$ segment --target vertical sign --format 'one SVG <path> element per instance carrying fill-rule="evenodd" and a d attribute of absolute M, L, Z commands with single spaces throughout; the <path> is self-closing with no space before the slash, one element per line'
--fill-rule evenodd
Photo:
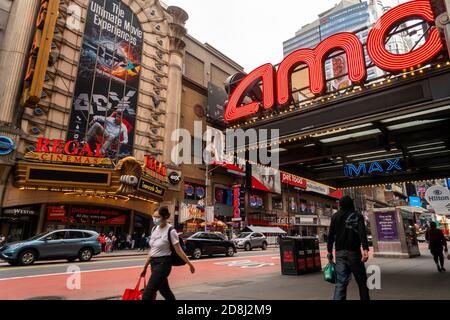
<path fill-rule="evenodd" d="M 82 45 L 80 61 L 69 127 L 68 139 L 92 145 L 101 144 L 102 153 L 115 160 L 132 155 L 134 141 L 140 70 L 143 42 L 143 32 L 137 18 L 128 7 L 119 0 L 91 0 L 88 9 L 84 38 Z"/>
<path fill-rule="evenodd" d="M 241 204 L 241 186 L 239 185 L 235 185 L 237 186 L 233 186 L 233 218 L 236 219 L 240 219 L 241 217 L 241 208 L 240 210 Z"/>

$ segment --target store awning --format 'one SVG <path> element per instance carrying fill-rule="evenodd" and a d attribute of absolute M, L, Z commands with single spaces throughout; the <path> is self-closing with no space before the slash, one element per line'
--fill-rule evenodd
<path fill-rule="evenodd" d="M 281 234 L 279 235 L 287 234 L 287 232 L 286 232 L 280 228 L 276 227 L 265 227 L 253 226 L 249 226 L 245 228 L 244 231 L 248 231 L 261 233 L 266 234 Z"/>

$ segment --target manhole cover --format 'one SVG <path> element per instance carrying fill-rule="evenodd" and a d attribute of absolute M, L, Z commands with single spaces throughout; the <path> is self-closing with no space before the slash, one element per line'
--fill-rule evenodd
<path fill-rule="evenodd" d="M 60 296 L 43 296 L 41 297 L 34 297 L 26 300 L 65 300 L 65 298 Z"/>

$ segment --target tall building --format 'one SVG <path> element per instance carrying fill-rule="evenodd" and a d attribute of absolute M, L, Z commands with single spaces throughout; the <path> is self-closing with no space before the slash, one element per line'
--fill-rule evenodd
<path fill-rule="evenodd" d="M 362 43 L 366 43 L 367 38 L 370 27 L 377 22 L 383 13 L 383 3 L 379 0 L 370 0 L 366 1 L 358 0 L 342 0 L 341 2 L 323 13 L 319 14 L 318 19 L 304 26 L 296 33 L 294 37 L 288 40 L 283 43 L 283 51 L 285 56 L 296 50 L 303 48 L 312 48 L 316 46 L 325 39 L 334 34 L 342 32 L 355 32 L 359 37 Z M 334 62 L 328 60 L 325 66 L 328 79 L 336 77 L 336 67 L 333 71 L 333 64 L 342 64 L 341 58 L 337 57 Z M 368 79 L 378 78 L 384 72 L 377 68 L 369 68 L 368 73 Z M 366 65 L 371 62 L 366 53 Z M 344 79 L 339 85 L 349 80 Z"/>

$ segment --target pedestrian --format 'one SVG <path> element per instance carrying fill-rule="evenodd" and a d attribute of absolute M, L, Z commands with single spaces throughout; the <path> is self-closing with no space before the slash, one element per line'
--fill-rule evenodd
<path fill-rule="evenodd" d="M 443 252 L 445 247 L 445 252 L 449 253 L 448 252 L 447 242 L 443 233 L 441 229 L 437 229 L 437 225 L 435 222 L 431 222 L 428 230 L 426 233 L 426 239 L 429 244 L 429 249 L 433 257 L 438 270 L 438 272 L 445 272 L 446 270 L 444 267 L 444 257 Z"/>
<path fill-rule="evenodd" d="M 333 263 L 333 246 L 335 243 L 336 251 L 336 284 L 334 300 L 346 300 L 347 294 L 347 288 L 353 274 L 358 285 L 361 300 L 370 300 L 369 291 L 367 285 L 367 275 L 365 265 L 369 257 L 369 248 L 364 217 L 356 211 L 353 200 L 348 196 L 344 196 L 340 201 L 340 210 L 332 218 L 331 224 L 328 237 L 328 260 Z M 361 253 L 361 246 L 363 250 Z"/>
<path fill-rule="evenodd" d="M 146 236 L 145 232 L 143 233 L 142 233 L 140 242 L 139 251 L 145 251 L 146 241 Z"/>
<path fill-rule="evenodd" d="M 4 245 L 6 241 L 6 237 L 2 234 L 0 234 L 0 246 L 3 246 Z"/>
<path fill-rule="evenodd" d="M 102 251 L 103 252 L 107 253 L 106 252 L 106 237 L 103 233 L 101 236 L 100 243 L 101 241 Z"/>
<path fill-rule="evenodd" d="M 117 240 L 117 237 L 113 234 L 112 233 L 111 240 L 110 252 L 113 252 L 115 248 Z"/>
<path fill-rule="evenodd" d="M 153 230 L 150 237 L 150 251 L 141 276 L 145 277 L 149 264 L 151 267 L 151 276 L 142 298 L 144 300 L 152 300 L 155 295 L 158 291 L 167 300 L 176 300 L 174 295 L 169 286 L 168 280 L 172 267 L 172 252 L 171 243 L 177 255 L 189 266 L 191 274 L 195 273 L 195 268 L 182 249 L 180 245 L 180 241 L 177 232 L 167 221 L 170 217 L 170 213 L 167 207 L 163 207 L 154 212 L 153 217 L 153 221 L 156 227 Z M 170 242 L 169 239 L 169 231 L 170 233 Z"/>
<path fill-rule="evenodd" d="M 132 238 L 131 245 L 131 249 L 134 250 L 137 246 L 138 242 L 139 238 L 138 240 L 138 236 L 137 232 L 134 232 Z"/>

